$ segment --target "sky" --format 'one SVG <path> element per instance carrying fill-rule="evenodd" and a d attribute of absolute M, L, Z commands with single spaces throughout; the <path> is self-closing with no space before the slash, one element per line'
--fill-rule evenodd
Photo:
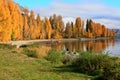
<path fill-rule="evenodd" d="M 30 10 L 34 10 L 35 14 L 39 14 L 43 17 L 48 17 L 54 14 L 54 13 L 58 15 L 62 15 L 65 22 L 72 21 L 74 22 L 76 17 L 81 17 L 85 22 L 88 19 L 93 19 L 94 22 L 98 22 L 103 24 L 107 26 L 109 28 L 116 28 L 120 29 L 120 0 L 14 0 L 14 1 L 22 6 L 26 7 Z"/>

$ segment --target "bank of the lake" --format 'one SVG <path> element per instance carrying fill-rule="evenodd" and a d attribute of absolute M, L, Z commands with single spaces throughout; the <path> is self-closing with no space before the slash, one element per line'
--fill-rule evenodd
<path fill-rule="evenodd" d="M 97 55 L 92 57 L 92 55 L 85 52 L 84 52 L 79 56 L 83 58 L 80 58 L 71 57 L 77 55 L 80 53 L 68 53 L 67 55 L 66 52 L 54 50 L 47 47 L 40 47 L 37 45 L 34 44 L 32 45 L 25 46 L 25 45 L 20 48 L 16 49 L 15 46 L 7 45 L 0 45 L 0 67 L 0 80 L 39 80 L 89 80 L 93 79 L 110 77 L 112 79 L 116 78 L 118 79 L 120 67 L 116 66 L 113 66 L 114 65 L 113 62 L 118 63 L 120 62 L 120 59 L 116 57 L 115 58 L 109 57 L 105 55 L 101 56 L 97 56 Z M 105 76 L 103 75 L 104 69 L 105 68 L 103 67 L 108 68 L 104 70 L 109 70 L 107 72 L 108 75 Z M 90 76 L 89 71 L 96 72 L 92 74 L 94 75 L 91 75 Z M 84 66 L 79 66 L 81 65 L 78 61 L 80 60 L 83 65 Z M 81 72 L 81 67 L 83 67 L 82 70 L 84 72 Z M 73 63 L 73 58 L 78 60 L 75 60 Z M 101 67 L 99 68 L 98 69 L 98 64 Z M 48 55 L 43 55 L 43 54 L 47 54 Z M 111 75 L 109 75 L 110 74 L 108 73 L 113 74 Z M 42 55 L 43 57 L 39 56 Z M 115 74 L 114 76 L 113 73 Z M 89 61 L 89 65 L 88 63 Z M 102 66 L 103 64 L 104 66 Z M 109 66 L 110 64 L 111 66 Z M 43 52 L 44 51 L 46 52 Z M 65 56 L 66 55 L 66 58 Z M 77 66 L 74 66 L 75 65 Z M 85 70 L 86 69 L 88 70 Z M 87 71 L 89 72 L 86 72 Z"/>
<path fill-rule="evenodd" d="M 62 71 L 66 68 L 58 68 L 65 65 L 61 64 L 62 63 L 52 63 L 48 60 L 47 60 L 44 58 L 36 58 L 33 56 L 34 57 L 27 56 L 33 52 L 30 51 L 30 52 L 24 48 L 25 49 L 21 48 L 17 49 L 13 46 L 13 49 L 11 46 L 5 45 L 4 46 L 0 45 L 0 80 L 87 80 L 93 78 L 92 76 L 89 76 L 85 74 L 72 72 L 68 70 Z M 43 51 L 43 47 L 41 51 L 40 52 L 42 55 L 43 53 L 42 54 Z M 29 48 L 30 49 L 31 51 L 31 48 Z M 33 44 L 32 47 L 33 48 Z M 35 44 L 34 46 L 35 47 Z M 35 49 L 37 48 L 34 48 Z M 45 51 L 45 48 L 44 49 Z M 29 54 L 26 54 L 27 53 Z"/>
<path fill-rule="evenodd" d="M 16 45 L 18 49 L 21 45 L 23 45 L 31 44 L 39 42 L 40 43 L 50 43 L 54 42 L 58 43 L 61 42 L 74 41 L 84 41 L 97 40 L 103 40 L 114 39 L 114 37 L 99 37 L 97 38 L 77 38 L 63 39 L 65 38 L 61 39 L 40 39 L 36 40 L 38 39 L 34 40 L 24 40 L 14 41 L 4 42 L 0 42 L 0 44 L 5 44 Z"/>

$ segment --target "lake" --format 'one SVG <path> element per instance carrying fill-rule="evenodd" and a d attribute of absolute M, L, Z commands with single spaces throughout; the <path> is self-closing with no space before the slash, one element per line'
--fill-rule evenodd
<path fill-rule="evenodd" d="M 84 41 L 70 41 L 56 42 L 51 43 L 43 44 L 42 45 L 48 46 L 52 48 L 54 48 L 58 50 L 74 51 L 88 51 L 94 54 L 107 53 L 114 56 L 120 56 L 120 39 L 107 39 L 105 40 L 98 40 Z"/>

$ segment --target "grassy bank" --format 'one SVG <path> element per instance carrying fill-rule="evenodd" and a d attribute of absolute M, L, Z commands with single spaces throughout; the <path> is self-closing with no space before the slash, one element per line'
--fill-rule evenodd
<path fill-rule="evenodd" d="M 111 57 L 107 55 L 94 55 L 88 52 L 81 52 L 77 53 L 61 51 L 58 51 L 54 49 L 52 49 L 48 47 L 41 47 L 36 44 L 32 45 L 25 45 L 21 46 L 21 48 L 16 49 L 15 46 L 5 45 L 0 45 L 0 80 L 89 80 L 119 80 L 120 78 L 120 58 L 115 57 Z"/>
<path fill-rule="evenodd" d="M 12 46 L 4 45 L 0 45 L 0 80 L 86 80 L 92 78 L 92 76 L 89 76 L 84 74 L 73 72 L 72 73 L 71 68 L 67 68 L 63 66 L 65 65 L 56 61 L 58 60 L 56 60 L 55 64 L 52 60 L 51 62 L 51 58 L 53 58 L 53 61 L 54 59 L 55 58 L 51 56 L 43 58 L 39 57 L 38 58 L 35 56 L 29 56 L 28 53 L 32 54 L 28 51 L 33 51 L 32 55 L 34 55 L 34 53 L 36 53 L 43 52 L 41 53 L 45 54 L 44 49 L 43 51 L 43 47 L 41 51 L 37 51 L 38 46 L 34 46 L 34 49 L 32 46 L 26 47 L 28 46 L 22 46 L 22 48 L 17 49 Z M 59 61 L 60 59 L 60 58 L 58 59 Z M 56 54 L 55 52 L 54 54 Z"/>

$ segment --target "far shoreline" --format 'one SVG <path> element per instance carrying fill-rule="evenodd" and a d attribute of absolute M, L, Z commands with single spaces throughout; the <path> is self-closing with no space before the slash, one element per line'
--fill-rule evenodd
<path fill-rule="evenodd" d="M 113 37 L 100 37 L 96 38 L 74 38 L 64 39 L 66 38 L 62 39 L 43 39 L 29 40 L 23 40 L 15 41 L 11 41 L 4 43 L 5 42 L 0 42 L 0 44 L 5 44 L 16 45 L 18 49 L 21 45 L 26 45 L 35 43 L 39 42 L 40 43 L 50 43 L 55 42 L 59 43 L 60 42 L 73 41 L 86 41 L 97 40 L 101 40 L 112 39 L 116 39 Z"/>

